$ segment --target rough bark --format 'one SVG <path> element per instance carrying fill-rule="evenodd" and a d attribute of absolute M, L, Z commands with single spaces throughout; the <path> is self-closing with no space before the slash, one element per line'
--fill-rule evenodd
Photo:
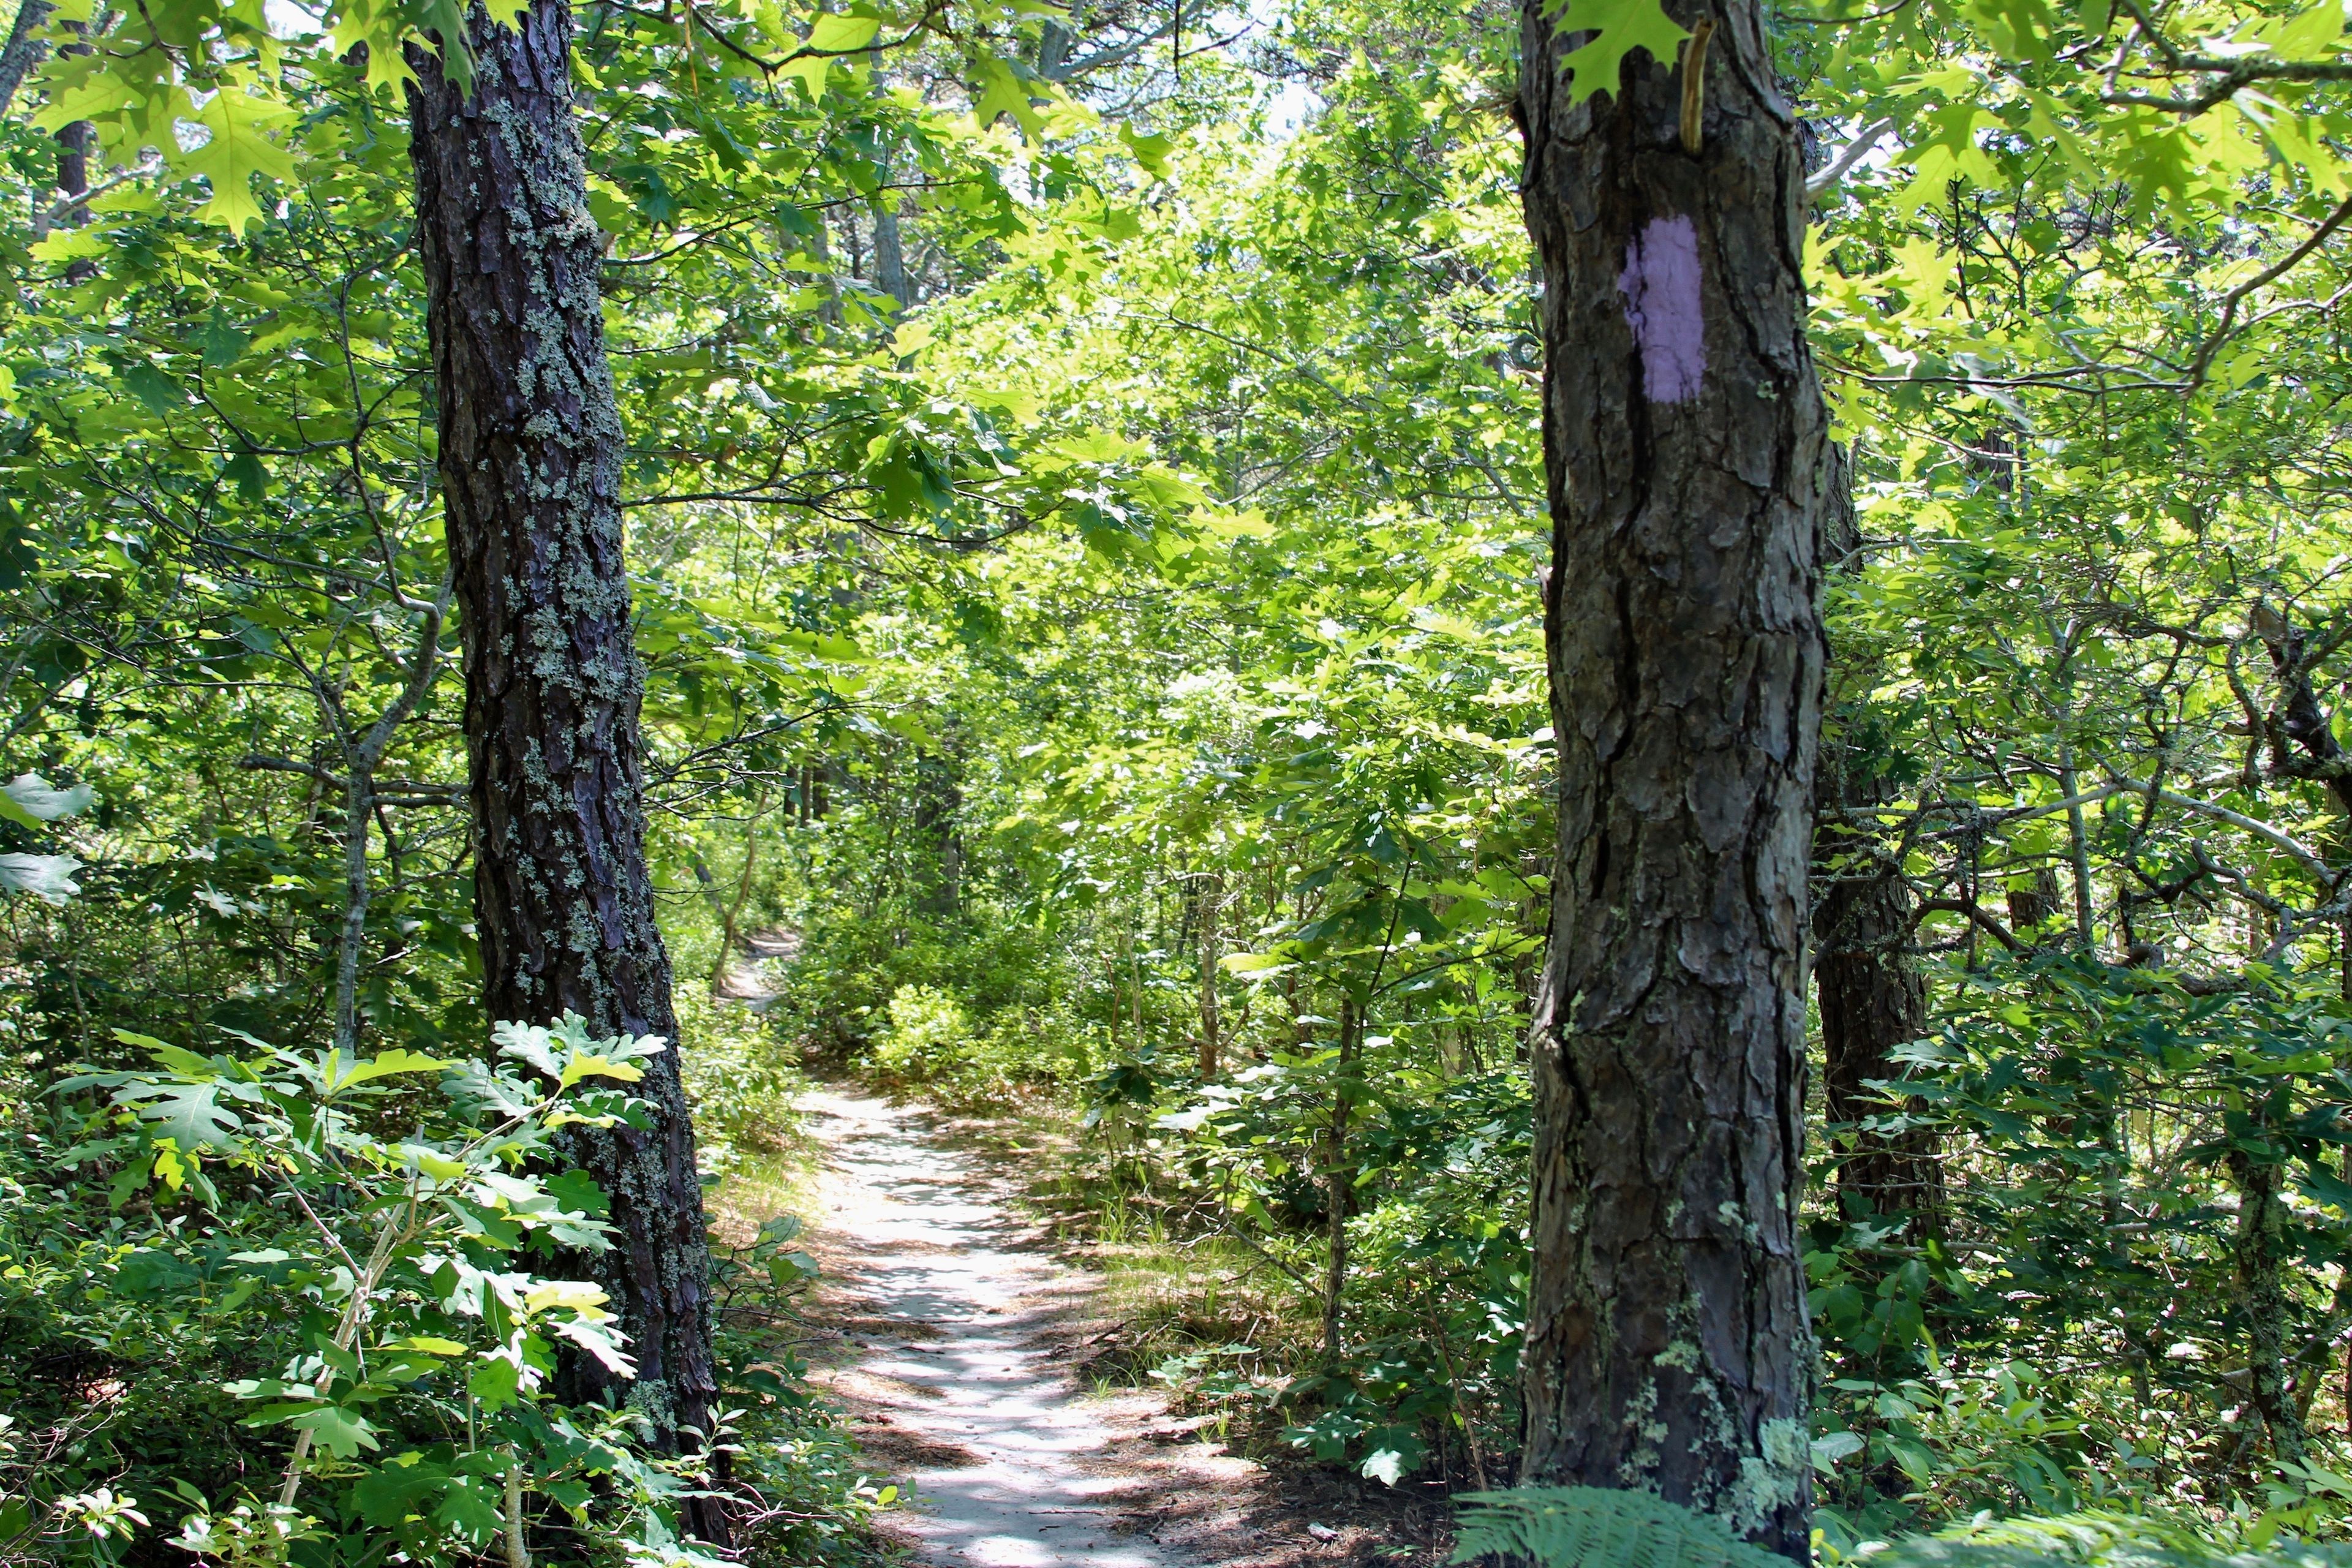
<path fill-rule="evenodd" d="M 2287 1386 L 2284 1352 L 2286 1327 L 2291 1309 L 2284 1274 L 2286 1207 L 2282 1195 L 2282 1166 L 2237 1150 L 2228 1159 L 2240 1205 L 2233 1245 L 2234 1280 L 2246 1322 L 2250 1402 L 2263 1422 L 2275 1459 L 2298 1463 L 2304 1458 L 2306 1440 L 2301 1413 Z"/>
<path fill-rule="evenodd" d="M 48 47 L 36 36 L 55 9 L 48 0 L 21 0 L 5 46 L 0 44 L 0 114 L 5 113 L 26 76 L 46 58 Z"/>
<path fill-rule="evenodd" d="M 623 441 L 603 337 L 598 274 L 604 242 L 586 208 L 583 162 L 570 87 L 571 11 L 563 0 L 535 0 L 518 35 L 470 10 L 474 91 L 463 95 L 428 52 L 411 47 L 412 150 L 439 411 L 439 466 L 463 652 L 478 927 L 490 1016 L 542 1024 L 577 1012 L 595 1033 L 677 1037 L 669 963 L 657 929 L 646 854 L 639 713 L 644 669 L 633 645 L 618 492 Z M 692 1447 L 709 1427 L 716 1396 L 707 1245 L 693 1141 L 674 1050 L 652 1059 L 637 1091 L 654 1105 L 651 1128 L 574 1129 L 566 1153 L 610 1198 L 614 1249 L 570 1261 L 610 1290 L 631 1342 L 638 1376 L 623 1388 L 588 1357 L 567 1363 L 563 1382 L 572 1396 L 626 1397 L 659 1444 Z M 716 1511 L 698 1504 L 688 1521 L 705 1539 L 724 1538 Z"/>
<path fill-rule="evenodd" d="M 1883 1215 L 1908 1214 L 1916 1230 L 1930 1223 L 1941 1206 L 1942 1186 L 1936 1135 L 1924 1128 L 1889 1134 L 1866 1131 L 1854 1125 L 1890 1109 L 1883 1094 L 1869 1085 L 1901 1076 L 1893 1052 L 1927 1032 L 1927 986 L 1910 954 L 1916 900 L 1895 866 L 1879 864 L 1870 827 L 1845 816 L 1848 811 L 1887 804 L 1893 793 L 1872 756 L 1834 729 L 1823 738 L 1816 784 L 1817 820 L 1812 841 L 1814 983 L 1823 1045 L 1825 1116 L 1830 1124 L 1846 1126 L 1850 1152 L 1836 1167 L 1840 1197 Z M 1850 472 L 1843 453 L 1833 446 L 1822 530 L 1822 559 L 1826 572 L 1858 571 L 1860 538 L 1853 515 Z"/>
<path fill-rule="evenodd" d="M 1573 107 L 1560 59 L 1572 45 L 1546 0 L 1529 0 L 1523 14 L 1524 203 L 1544 277 L 1545 443 L 1553 542 L 1546 635 L 1561 787 L 1551 942 L 1531 1034 L 1537 1121 L 1523 1477 L 1531 1481 L 1643 1488 L 1726 1518 L 1740 1533 L 1801 1561 L 1810 1550 L 1809 1402 L 1813 1354 L 1797 1237 L 1803 1102 L 1806 879 L 1822 665 L 1816 553 L 1828 478 L 1822 399 L 1802 331 L 1801 163 L 1793 115 L 1776 91 L 1755 0 L 1681 10 L 1681 23 L 1713 22 L 1694 152 L 1685 150 L 1681 72 L 1640 54 L 1628 60 L 1622 89 Z"/>
<path fill-rule="evenodd" d="M 1884 1092 L 1869 1086 L 1902 1076 L 1894 1050 L 1927 1033 L 1925 982 L 1908 954 L 1914 922 L 1914 899 L 1900 877 L 1838 862 L 1852 852 L 1825 815 L 1814 850 L 1828 877 L 1813 915 L 1817 951 L 1813 972 L 1823 1040 L 1824 1113 L 1828 1122 L 1847 1127 L 1851 1152 L 1836 1167 L 1837 1191 L 1882 1215 L 1903 1214 L 1927 1224 L 1941 1206 L 1942 1185 L 1936 1135 L 1922 1128 L 1890 1134 L 1864 1131 L 1854 1125 L 1892 1110 Z M 1884 803 L 1883 780 L 1833 771 L 1839 759 L 1824 758 L 1821 794 L 1824 805 L 1846 807 Z"/>
<path fill-rule="evenodd" d="M 1039 77 L 1050 81 L 1063 79 L 1072 40 L 1072 33 L 1056 20 L 1048 17 L 1041 27 L 1036 68 Z"/>
<path fill-rule="evenodd" d="M 1926 983 L 1908 954 L 1915 921 L 1914 900 L 1901 877 L 1841 862 L 1853 852 L 1825 816 L 1815 840 L 1816 861 L 1828 875 L 1813 915 L 1817 951 L 1813 969 L 1823 1044 L 1825 1120 L 1846 1128 L 1850 1152 L 1836 1167 L 1838 1193 L 1881 1215 L 1909 1215 L 1916 1224 L 1929 1223 L 1941 1205 L 1942 1185 L 1936 1136 L 1925 1129 L 1886 1134 L 1862 1130 L 1855 1124 L 1892 1110 L 1884 1092 L 1870 1086 L 1902 1076 L 1894 1050 L 1927 1033 Z M 1825 805 L 1846 807 L 1884 803 L 1883 780 L 1838 769 L 1840 759 L 1825 757 L 1820 797 Z"/>
<path fill-rule="evenodd" d="M 89 220 L 87 211 L 79 199 L 89 191 L 89 167 L 95 142 L 94 126 L 88 121 L 75 121 L 63 127 L 55 134 L 58 147 L 56 187 L 63 199 L 57 204 L 58 221 L 69 227 L 79 227 Z"/>

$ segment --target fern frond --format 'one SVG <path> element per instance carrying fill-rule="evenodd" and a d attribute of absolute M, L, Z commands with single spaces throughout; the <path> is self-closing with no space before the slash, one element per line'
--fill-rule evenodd
<path fill-rule="evenodd" d="M 1643 1492 L 1587 1488 L 1533 1487 L 1459 1496 L 1455 1564 L 1488 1557 L 1533 1568 L 1788 1568 L 1785 1560 L 1736 1538 L 1721 1520 Z M 1858 1560 L 1858 1568 L 2352 1568 L 2352 1544 L 2281 1542 L 2262 1550 L 2240 1550 L 2201 1539 L 2194 1526 L 2182 1521 L 2101 1510 L 2056 1517 L 2015 1519 L 1965 1527 L 1940 1536 L 1911 1536 Z"/>
<path fill-rule="evenodd" d="M 1910 1537 L 1863 1560 L 1871 1568 L 2352 1568 L 2352 1546 L 2332 1543 L 2277 1543 L 2262 1550 L 2240 1549 L 2201 1538 L 2194 1526 L 2178 1521 L 2100 1510 L 2049 1518 L 2026 1517 L 1955 1530 L 1937 1537 Z"/>
<path fill-rule="evenodd" d="M 1722 1521 L 1643 1492 L 1590 1488 L 1531 1487 L 1458 1497 L 1456 1564 L 1491 1556 L 1529 1563 L 1534 1568 L 1788 1568 L 1787 1561 L 1736 1538 Z"/>

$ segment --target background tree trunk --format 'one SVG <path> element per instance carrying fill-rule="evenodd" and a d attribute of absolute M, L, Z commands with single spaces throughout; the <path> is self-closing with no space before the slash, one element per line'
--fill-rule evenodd
<path fill-rule="evenodd" d="M 0 114 L 5 114 L 25 78 L 47 57 L 47 46 L 35 37 L 55 9 L 48 0 L 20 0 L 5 45 L 0 45 Z"/>
<path fill-rule="evenodd" d="M 1194 885 L 1198 913 L 1198 1011 L 1199 1015 L 1198 1072 L 1204 1084 L 1215 1079 L 1222 1070 L 1222 1042 L 1218 982 L 1222 954 L 1220 918 L 1226 889 L 1222 876 L 1211 871 Z"/>
<path fill-rule="evenodd" d="M 598 277 L 604 240 L 589 214 L 570 82 L 571 9 L 564 0 L 536 0 L 518 36 L 470 10 L 475 91 L 462 96 L 431 55 L 411 47 L 412 149 L 439 407 L 439 464 L 462 639 L 479 938 L 490 1016 L 543 1024 L 576 1011 L 595 1033 L 677 1036 L 668 960 L 657 930 L 646 855 L 639 714 L 644 670 L 633 646 L 618 492 L 623 441 L 603 337 Z M 691 1133 L 675 1049 L 651 1060 L 638 1091 L 657 1107 L 651 1129 L 572 1130 L 567 1152 L 610 1196 L 614 1249 L 573 1260 L 614 1295 L 639 1373 L 625 1393 L 661 1444 L 692 1446 L 709 1427 L 717 1394 L 705 1227 Z M 572 1358 L 563 1373 L 572 1396 L 621 1393 L 593 1358 Z M 723 1540 L 719 1519 L 706 1503 L 688 1515 L 697 1534 Z"/>
<path fill-rule="evenodd" d="M 2275 1159 L 2233 1149 L 2226 1161 L 2240 1199 L 2232 1252 L 2240 1307 L 2246 1322 L 2250 1402 L 2262 1420 L 2274 1458 L 2294 1464 L 2304 1460 L 2306 1438 L 2302 1419 L 2288 1385 L 2284 1352 L 2287 1327 L 2293 1315 L 2284 1268 L 2286 1208 L 2282 1195 L 2283 1167 Z"/>
<path fill-rule="evenodd" d="M 1847 729 L 1833 726 L 1822 742 L 1816 787 L 1817 818 L 1811 847 L 1816 892 L 1813 910 L 1814 981 L 1823 1041 L 1825 1114 L 1830 1123 L 1850 1125 L 1890 1109 L 1870 1082 L 1901 1076 L 1893 1051 L 1927 1033 L 1926 984 L 1911 956 L 1916 901 L 1897 868 L 1874 865 L 1874 832 L 1843 816 L 1843 809 L 1885 805 L 1893 794 L 1877 757 Z M 1943 1197 L 1937 1137 L 1926 1129 L 1886 1135 L 1856 1131 L 1849 1134 L 1853 1152 L 1836 1167 L 1839 1194 L 1861 1200 L 1880 1215 L 1910 1214 L 1915 1230 L 1932 1222 Z M 1822 527 L 1822 558 L 1827 573 L 1859 571 L 1860 537 L 1852 502 L 1851 474 L 1844 453 L 1832 445 Z"/>
<path fill-rule="evenodd" d="M 1343 1349 L 1345 1299 L 1349 1258 L 1347 1221 L 1352 1212 L 1355 1177 L 1348 1140 L 1354 1093 L 1351 1073 L 1360 1053 L 1364 1028 L 1362 1003 L 1343 994 L 1339 1009 L 1338 1051 L 1327 1136 L 1325 1184 L 1326 1259 L 1322 1325 L 1322 1350 L 1326 1363 L 1336 1363 Z"/>
<path fill-rule="evenodd" d="M 936 920 L 952 919 L 961 909 L 963 852 L 959 828 L 961 805 L 960 755 L 953 750 L 916 754 L 913 764 L 913 819 L 912 871 L 917 911 Z"/>
<path fill-rule="evenodd" d="M 1739 1532 L 1801 1561 L 1810 1539 L 1809 1394 L 1814 1356 L 1796 1237 L 1803 1111 L 1805 888 L 1822 665 L 1816 553 L 1828 475 L 1822 400 L 1803 334 L 1801 163 L 1793 117 L 1778 95 L 1754 0 L 1715 5 L 1697 153 L 1682 145 L 1680 73 L 1637 54 L 1607 95 L 1571 108 L 1553 5 L 1529 0 L 1522 16 L 1526 212 L 1544 268 L 1545 439 L 1554 563 L 1546 586 L 1547 647 L 1562 781 L 1551 943 L 1531 1035 L 1537 1124 L 1523 1477 L 1530 1481 L 1642 1488 L 1725 1517 Z"/>
<path fill-rule="evenodd" d="M 874 227 L 874 283 L 903 310 L 913 303 L 912 289 L 906 274 L 900 217 L 900 194 L 891 185 L 891 170 L 887 161 L 877 164 L 877 179 L 881 187 L 870 206 Z M 882 49 L 877 46 L 867 56 L 878 87 L 887 79 L 886 62 Z"/>
<path fill-rule="evenodd" d="M 1864 866 L 1836 863 L 1852 849 L 1826 810 L 1814 840 L 1815 863 L 1827 879 L 1814 910 L 1814 977 L 1823 1042 L 1825 1117 L 1831 1123 L 1849 1126 L 1894 1109 L 1870 1083 L 1899 1078 L 1903 1070 L 1892 1052 L 1927 1032 L 1925 980 L 1910 959 L 1914 903 L 1908 886 L 1892 871 L 1874 877 Z M 1836 1168 L 1840 1195 L 1860 1199 L 1879 1215 L 1908 1214 L 1916 1227 L 1930 1223 L 1941 1205 L 1942 1185 L 1937 1138 L 1931 1131 L 1916 1129 L 1896 1133 L 1851 1131 L 1852 1152 Z M 1884 779 L 1841 766 L 1858 758 L 1824 755 L 1819 798 L 1827 808 L 1883 804 L 1887 795 Z"/>
<path fill-rule="evenodd" d="M 53 210 L 56 221 L 68 228 L 84 226 L 89 220 L 89 209 L 80 199 L 90 190 L 90 160 L 96 150 L 95 126 L 89 121 L 75 121 L 59 129 L 55 139 L 58 146 L 56 187 L 62 198 Z M 86 281 L 97 274 L 97 262 L 86 257 L 69 260 L 62 276 L 69 286 Z M 64 45 L 61 56 L 88 55 L 89 47 L 79 43 Z M 88 23 L 68 22 L 65 26 L 77 35 L 87 36 Z M 36 228 L 45 227 L 50 217 L 46 213 L 37 218 Z"/>

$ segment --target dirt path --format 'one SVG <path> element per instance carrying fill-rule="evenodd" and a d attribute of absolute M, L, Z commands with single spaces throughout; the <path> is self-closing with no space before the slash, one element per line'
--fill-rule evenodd
<path fill-rule="evenodd" d="M 1090 1278 L 1054 1262 L 990 1190 L 985 1172 L 929 1127 L 918 1111 L 831 1089 L 802 1100 L 827 1154 L 823 1205 L 814 1237 L 834 1279 L 822 1304 L 851 1357 L 828 1374 L 835 1394 L 857 1415 L 862 1444 L 913 1484 L 916 1510 L 896 1517 L 925 1558 L 946 1568 L 1195 1568 L 1214 1559 L 1160 1546 L 1133 1517 L 1150 1514 L 1158 1479 L 1110 1453 L 1151 1411 L 1148 1397 L 1100 1398 L 1075 1385 L 1066 1335 L 1056 1337 L 1091 1293 Z M 1192 1458 L 1191 1483 L 1247 1488 L 1257 1466 L 1206 1452 Z"/>

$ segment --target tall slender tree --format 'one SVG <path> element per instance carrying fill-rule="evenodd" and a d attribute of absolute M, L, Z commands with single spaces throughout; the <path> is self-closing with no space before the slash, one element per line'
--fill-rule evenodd
<path fill-rule="evenodd" d="M 644 670 L 633 643 L 619 496 L 623 438 L 604 340 L 599 277 L 604 241 L 590 214 L 569 74 L 572 18 L 567 0 L 535 0 L 512 30 L 473 5 L 469 19 L 470 89 L 445 73 L 440 58 L 410 45 L 412 148 L 438 405 L 439 468 L 461 635 L 479 942 L 491 1016 L 543 1023 L 577 1012 L 595 1032 L 677 1037 L 669 963 L 657 929 L 646 854 L 640 711 Z M 674 1051 L 652 1059 L 640 1090 L 656 1108 L 648 1128 L 575 1129 L 568 1153 L 609 1196 L 614 1249 L 579 1260 L 612 1292 L 631 1341 L 637 1375 L 625 1394 L 660 1444 L 690 1447 L 709 1437 L 716 1397 L 707 1246 L 691 1130 Z M 565 1373 L 579 1394 L 620 1394 L 598 1363 L 581 1357 Z M 708 1508 L 691 1521 L 705 1539 L 722 1537 L 721 1521 Z"/>
<path fill-rule="evenodd" d="M 1883 750 L 1869 746 L 1857 711 L 1841 726 L 1834 704 L 1818 763 L 1814 835 L 1813 973 L 1823 1049 L 1823 1111 L 1831 1125 L 1843 1128 L 1848 1152 L 1836 1166 L 1837 1192 L 1883 1215 L 1906 1214 L 1915 1233 L 1931 1226 L 1943 1201 L 1938 1141 L 1928 1128 L 1884 1132 L 1860 1124 L 1890 1110 L 1883 1092 L 1871 1086 L 1902 1076 L 1895 1050 L 1927 1033 L 1927 984 L 1912 952 L 1919 910 L 1895 851 L 1891 860 L 1863 813 L 1888 804 L 1893 793 Z M 1851 469 L 1844 452 L 1830 447 L 1831 477 L 1821 534 L 1825 574 L 1859 573 L 1862 544 L 1853 500 Z M 1845 649 L 1833 650 L 1845 685 L 1868 689 L 1874 671 L 1853 667 Z"/>
<path fill-rule="evenodd" d="M 1801 1560 L 1810 1549 L 1809 1406 L 1813 1354 L 1796 1231 L 1803 1103 L 1806 878 L 1823 657 L 1816 562 L 1827 475 L 1824 409 L 1802 328 L 1802 165 L 1794 118 L 1776 89 L 1756 0 L 1701 0 L 1680 65 L 1628 55 L 1621 79 L 1569 57 L 1584 40 L 1550 0 L 1528 0 L 1523 15 L 1524 202 L 1543 271 L 1545 456 L 1554 544 L 1546 595 L 1548 659 L 1561 775 L 1552 939 L 1535 1021 L 1534 1273 L 1524 1365 L 1528 1479 L 1648 1489 L 1726 1517 L 1741 1533 Z M 1640 43 L 1678 32 L 1659 16 Z"/>

